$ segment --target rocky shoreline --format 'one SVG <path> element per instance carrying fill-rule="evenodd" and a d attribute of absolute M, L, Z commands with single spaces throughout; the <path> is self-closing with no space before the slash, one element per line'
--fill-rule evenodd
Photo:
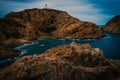
<path fill-rule="evenodd" d="M 18 12 L 12 12 L 8 14 L 3 18 L 0 19 L 0 44 L 0 60 L 7 58 L 9 58 L 13 57 L 18 56 L 20 52 L 12 49 L 15 48 L 13 47 L 19 46 L 25 43 L 33 41 L 37 39 L 39 39 L 46 38 L 44 39 L 55 38 L 72 39 L 98 39 L 105 36 L 104 32 L 95 24 L 91 22 L 86 22 L 79 20 L 78 19 L 73 17 L 67 13 L 68 12 L 58 10 L 50 9 L 38 9 L 34 8 L 36 9 L 29 9 Z M 7 45 L 7 51 L 5 47 L 6 47 Z"/>
<path fill-rule="evenodd" d="M 0 80 L 82 80 L 119 80 L 120 78 L 120 60 L 108 60 L 104 58 L 102 51 L 98 48 L 93 48 L 88 44 L 77 44 L 73 42 L 69 45 L 65 45 L 56 47 L 48 50 L 43 53 L 44 54 L 38 55 L 26 56 L 19 58 L 13 63 L 10 65 L 3 68 L 0 68 Z M 37 39 L 43 39 L 41 38 L 47 39 L 51 38 L 74 39 L 97 39 L 101 38 L 105 36 L 104 31 L 108 30 L 108 29 L 104 27 L 101 29 L 95 24 L 91 22 L 85 22 L 73 17 L 66 12 L 64 11 L 49 9 L 29 9 L 23 11 L 10 13 L 3 18 L 0 19 L 0 60 L 8 59 L 9 58 L 13 58 L 20 55 L 21 52 L 17 50 L 14 50 L 15 47 L 22 45 L 26 43 L 30 43 Z"/>
<path fill-rule="evenodd" d="M 120 64 L 120 60 L 108 60 L 104 58 L 103 53 L 99 48 L 90 48 L 92 47 L 88 44 L 77 44 L 74 42 L 73 42 L 69 45 L 65 45 L 52 48 L 46 51 L 42 54 L 41 55 L 25 56 L 16 60 L 13 64 L 2 69 L 0 69 L 0 79 L 3 80 L 42 80 L 82 80 L 119 80 L 120 76 L 120 68 L 119 70 Z"/>
<path fill-rule="evenodd" d="M 9 39 L 7 40 L 6 40 L 2 42 L 1 41 L 0 48 L 0 60 L 8 59 L 9 57 L 9 59 L 12 58 L 19 56 L 21 53 L 21 51 L 13 49 L 16 48 L 14 47 L 20 46 L 27 43 L 31 43 L 33 41 L 28 40 L 30 41 L 23 39 Z"/>

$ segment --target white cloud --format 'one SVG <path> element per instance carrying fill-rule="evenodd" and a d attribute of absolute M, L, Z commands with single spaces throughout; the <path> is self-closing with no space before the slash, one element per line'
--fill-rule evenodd
<path fill-rule="evenodd" d="M 77 0 L 58 0 L 60 1 L 56 0 L 41 0 L 43 1 L 31 2 L 29 3 L 11 2 L 11 5 L 9 6 L 13 6 L 15 8 L 15 12 L 16 10 L 19 11 L 24 9 L 35 8 L 44 8 L 46 3 L 47 5 L 48 3 L 48 8 L 58 9 L 66 11 L 71 14 L 71 15 L 76 17 L 80 19 L 81 20 L 85 21 L 94 22 L 98 24 L 101 24 L 105 18 L 107 18 L 110 16 L 107 16 L 101 13 L 102 10 L 98 8 L 95 7 L 95 4 L 91 4 L 89 3 L 85 0 L 79 0 L 81 1 Z"/>

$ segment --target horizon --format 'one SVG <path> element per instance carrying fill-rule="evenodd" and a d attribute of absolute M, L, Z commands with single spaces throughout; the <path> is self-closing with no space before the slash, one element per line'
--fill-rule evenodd
<path fill-rule="evenodd" d="M 15 12 L 20 11 L 26 9 L 37 8 L 42 9 L 46 7 L 51 9 L 55 9 L 64 11 L 68 12 L 71 16 L 78 18 L 79 20 L 91 22 L 96 23 L 98 25 L 104 25 L 111 19 L 115 16 L 120 14 L 120 10 L 119 12 L 120 6 L 120 1 L 104 0 L 105 1 L 101 0 L 102 1 L 96 0 L 98 1 L 92 0 L 70 0 L 72 1 L 66 0 L 67 1 L 62 0 L 58 1 L 54 0 L 36 0 L 32 1 L 26 0 L 10 0 L 12 1 L 6 0 L 1 0 L 0 10 L 1 14 L 0 12 L 0 18 L 4 17 L 7 14 L 11 12 Z"/>

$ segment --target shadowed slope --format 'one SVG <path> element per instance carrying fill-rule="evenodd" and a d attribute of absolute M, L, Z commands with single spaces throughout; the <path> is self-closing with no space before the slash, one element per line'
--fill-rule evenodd
<path fill-rule="evenodd" d="M 103 28 L 103 30 L 107 32 L 112 33 L 120 34 L 120 15 L 113 17 Z"/>

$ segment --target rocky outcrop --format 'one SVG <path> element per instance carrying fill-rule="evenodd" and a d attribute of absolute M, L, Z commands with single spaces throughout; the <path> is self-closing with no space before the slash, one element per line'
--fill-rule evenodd
<path fill-rule="evenodd" d="M 103 31 L 97 27 L 94 23 L 89 22 L 85 22 L 78 20 L 78 19 L 71 16 L 66 12 L 64 11 L 49 9 L 30 9 L 26 10 L 18 12 L 14 12 L 10 13 L 3 18 L 0 19 L 0 43 L 3 43 L 7 41 L 5 40 L 10 41 L 11 39 L 10 45 L 11 43 L 11 41 L 14 45 L 15 42 L 15 46 L 13 47 L 21 45 L 21 41 L 19 44 L 18 42 L 18 38 L 20 41 L 21 39 L 25 40 L 29 40 L 32 41 L 37 39 L 38 38 L 60 38 L 69 39 L 73 38 L 84 39 L 95 39 L 103 37 L 104 35 Z M 9 53 L 5 50 L 0 51 L 5 53 L 0 53 L 1 54 L 4 55 L 8 54 Z M 5 45 L 6 47 L 6 44 L 2 44 L 1 46 Z M 0 59 L 2 56 L 0 55 Z M 15 40 L 16 38 L 17 40 Z M 9 55 L 11 55 L 10 53 Z M 8 58 L 7 56 L 6 58 Z M 13 40 L 13 43 L 12 41 Z M 5 56 L 4 57 L 5 59 Z"/>
<path fill-rule="evenodd" d="M 36 36 L 34 32 L 34 28 L 29 25 L 31 24 L 27 23 L 22 23 L 22 20 L 18 19 L 9 19 L 3 18 L 5 19 L 0 19 L 0 60 L 8 58 L 12 58 L 17 56 L 20 55 L 20 51 L 14 50 L 14 46 L 15 47 L 19 46 L 25 43 L 28 43 L 30 39 L 31 40 L 36 38 Z"/>
<path fill-rule="evenodd" d="M 27 39 L 44 38 L 65 38 L 69 39 L 70 38 L 87 39 L 91 39 L 100 38 L 104 36 L 104 34 L 102 30 L 97 27 L 98 26 L 93 23 L 89 22 L 85 22 L 78 20 L 78 19 L 71 16 L 66 12 L 64 11 L 49 9 L 30 9 L 22 11 L 18 12 L 14 12 L 10 13 L 9 14 L 4 17 L 6 18 L 1 19 L 0 22 L 0 31 L 6 35 L 8 39 L 9 38 L 23 38 Z"/>
<path fill-rule="evenodd" d="M 7 59 L 8 58 L 12 58 L 16 57 L 20 55 L 21 51 L 15 50 L 14 48 L 18 46 L 22 45 L 26 43 L 30 43 L 32 42 L 24 39 L 22 39 L 11 38 L 6 40 L 5 38 L 5 40 L 0 42 L 0 60 Z"/>
<path fill-rule="evenodd" d="M 5 45 L 0 45 L 0 60 L 2 60 L 8 58 L 13 58 L 19 55 L 20 53 L 20 51 L 16 50 L 15 51 L 12 47 L 11 49 L 11 46 Z"/>
<path fill-rule="evenodd" d="M 111 33 L 120 34 L 120 15 L 116 16 L 109 21 L 103 28 L 104 31 Z"/>
<path fill-rule="evenodd" d="M 2 69 L 0 69 L 0 80 L 119 80 L 120 74 L 120 68 L 119 70 L 120 65 L 120 61 L 112 61 L 114 60 L 109 61 L 104 58 L 102 51 L 98 48 L 90 48 L 92 47 L 88 44 L 77 44 L 73 42 L 69 45 L 65 45 L 56 47 L 48 50 L 43 53 L 44 54 L 39 55 L 27 56 L 20 58 L 13 63 L 13 64 Z"/>
<path fill-rule="evenodd" d="M 10 18 L 12 19 L 4 18 L 2 19 L 0 19 L 0 29 L 1 33 L 3 33 L 6 37 L 7 39 L 14 38 L 19 38 L 28 39 L 32 39 L 36 37 L 35 34 L 34 29 L 30 24 L 30 23 L 25 22 L 27 23 L 23 23 L 21 19 L 14 19 Z"/>

